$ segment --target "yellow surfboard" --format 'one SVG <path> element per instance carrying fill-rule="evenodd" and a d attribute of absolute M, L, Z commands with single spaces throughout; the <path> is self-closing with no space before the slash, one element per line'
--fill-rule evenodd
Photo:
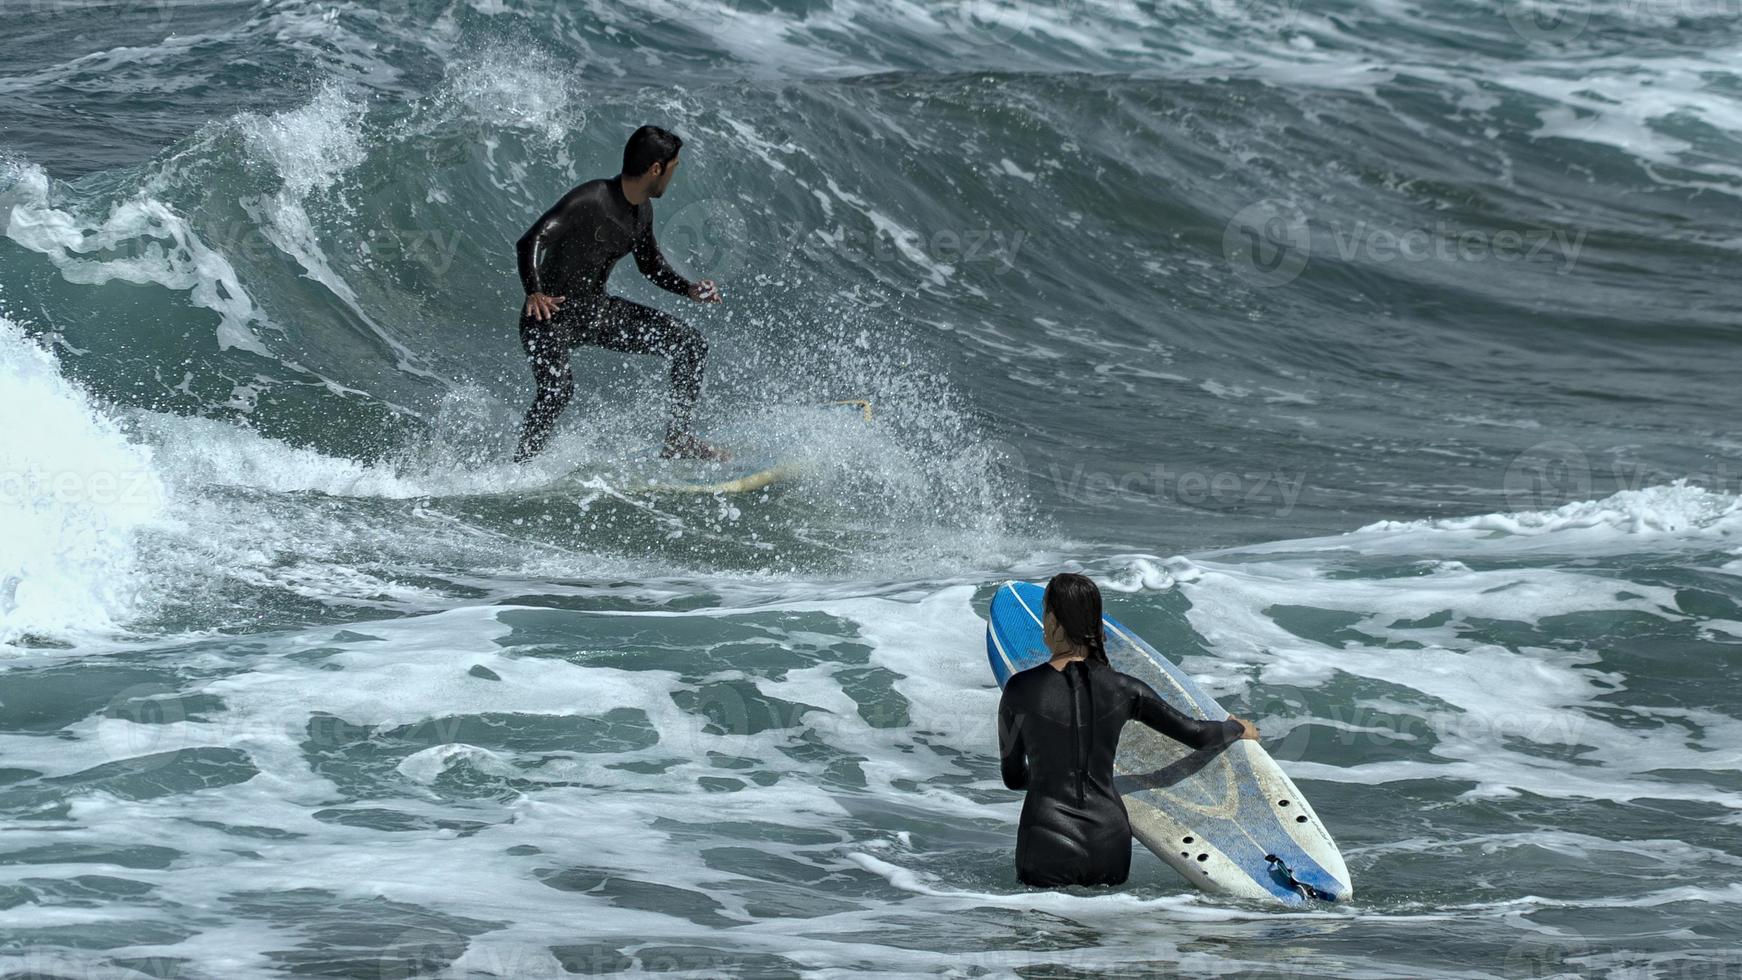
<path fill-rule="evenodd" d="M 789 458 L 754 457 L 716 462 L 697 461 L 688 465 L 695 469 L 687 476 L 661 477 L 634 488 L 643 492 L 706 494 L 728 494 L 754 492 L 778 483 L 799 479 L 813 468 L 809 461 L 796 456 Z M 867 399 L 849 399 L 827 403 L 828 407 L 856 413 L 867 423 L 873 419 L 872 403 Z"/>

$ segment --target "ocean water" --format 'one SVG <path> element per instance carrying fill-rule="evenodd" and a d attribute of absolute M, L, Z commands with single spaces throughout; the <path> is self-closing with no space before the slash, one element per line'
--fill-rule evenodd
<path fill-rule="evenodd" d="M 1742 977 L 1742 450 L 1736 363 L 1742 235 L 1742 9 L 1732 0 L 1368 0 L 617 0 L 337 0 L 0 0 L 0 978 L 505 977 L 1708 977 Z M 1095 576 L 1111 608 L 1261 730 L 1346 853 L 1354 899 L 1288 910 L 1200 894 L 1140 847 L 1125 888 L 1038 893 L 1017 885 L 1011 862 L 1020 797 L 1001 788 L 981 614 L 998 584 L 1067 569 Z M 684 305 L 622 267 L 612 288 L 683 315 L 710 339 L 705 426 L 817 464 L 809 480 L 734 498 L 634 493 L 634 459 L 661 428 L 662 364 L 595 351 L 576 355 L 581 390 L 549 455 L 521 468 L 507 460 L 531 385 L 516 339 L 512 240 L 569 185 L 615 172 L 626 132 L 649 121 L 685 136 L 684 164 L 655 217 L 673 264 L 722 283 L 722 305 Z M 876 401 L 870 425 L 815 406 L 856 396 Z"/>

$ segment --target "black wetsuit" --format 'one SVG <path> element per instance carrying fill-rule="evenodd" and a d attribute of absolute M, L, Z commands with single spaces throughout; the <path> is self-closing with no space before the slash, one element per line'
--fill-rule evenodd
<path fill-rule="evenodd" d="M 633 251 L 639 270 L 662 289 L 687 296 L 692 284 L 668 265 L 654 238 L 651 201 L 632 206 L 622 192 L 620 177 L 591 180 L 574 188 L 533 224 L 517 243 L 518 270 L 525 292 L 567 297 L 550 319 L 540 322 L 522 310 L 519 325 L 520 339 L 531 362 L 537 385 L 535 401 L 528 411 L 516 459 L 524 459 L 542 451 L 560 414 L 575 393 L 569 351 L 583 343 L 619 352 L 658 354 L 670 358 L 671 418 L 668 436 L 686 433 L 701 386 L 706 343 L 697 331 L 668 314 L 603 292 L 609 273 L 619 259 Z"/>
<path fill-rule="evenodd" d="M 1008 679 L 999 708 L 1003 780 L 1008 789 L 1028 791 L 1021 815 L 1015 857 L 1018 879 L 1031 886 L 1114 885 L 1126 881 L 1131 855 L 1131 832 L 1127 812 L 1113 784 L 1115 752 L 1124 723 L 1133 719 L 1196 749 L 1221 747 L 1239 738 L 1244 728 L 1235 720 L 1207 721 L 1193 720 L 1165 702 L 1144 682 L 1098 661 L 1072 661 L 1061 671 L 1047 663 L 1021 672 Z"/>

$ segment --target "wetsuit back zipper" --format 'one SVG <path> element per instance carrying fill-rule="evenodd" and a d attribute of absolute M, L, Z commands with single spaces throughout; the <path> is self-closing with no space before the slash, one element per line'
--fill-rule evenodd
<path fill-rule="evenodd" d="M 1085 661 L 1083 668 L 1083 686 L 1088 726 L 1079 768 L 1078 783 L 1079 806 L 1083 805 L 1084 785 L 1088 763 L 1093 749 L 1095 714 L 1093 703 L 1092 682 L 1088 676 L 1089 670 Z"/>
<path fill-rule="evenodd" d="M 1067 665 L 1064 671 L 1071 693 L 1073 748 L 1073 759 L 1075 767 L 1077 805 L 1080 809 L 1084 804 L 1084 772 L 1086 768 L 1086 761 L 1081 729 L 1081 718 L 1078 706 L 1078 687 L 1072 668 L 1077 666 L 1077 661 Z"/>

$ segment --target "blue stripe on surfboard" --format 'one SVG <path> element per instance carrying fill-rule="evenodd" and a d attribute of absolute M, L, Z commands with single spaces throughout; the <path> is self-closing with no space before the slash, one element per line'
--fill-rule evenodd
<path fill-rule="evenodd" d="M 1001 688 L 1014 671 L 1014 667 L 1008 655 L 1004 650 L 996 632 L 989 622 L 987 632 L 988 654 L 996 678 Z"/>

